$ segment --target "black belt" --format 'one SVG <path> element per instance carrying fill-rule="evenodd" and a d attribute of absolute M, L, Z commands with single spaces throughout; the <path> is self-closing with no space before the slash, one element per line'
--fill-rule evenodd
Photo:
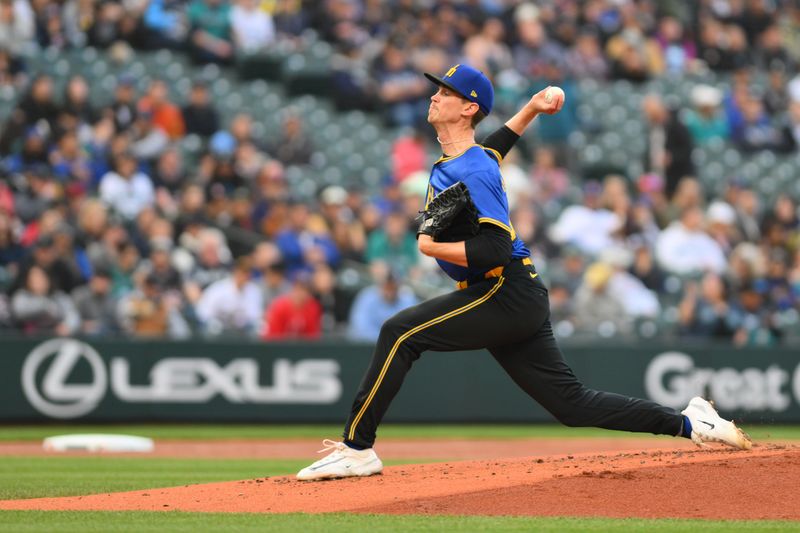
<path fill-rule="evenodd" d="M 471 284 L 488 279 L 500 277 L 504 272 L 505 266 L 498 266 L 484 273 L 483 276 L 455 282 L 458 290 L 466 288 Z M 533 264 L 530 257 L 521 258 L 522 265 L 530 266 Z M 538 273 L 533 273 L 532 277 L 538 276 Z"/>

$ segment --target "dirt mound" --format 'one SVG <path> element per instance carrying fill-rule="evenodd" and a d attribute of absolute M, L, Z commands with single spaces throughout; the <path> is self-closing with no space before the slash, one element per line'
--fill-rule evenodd
<path fill-rule="evenodd" d="M 533 458 L 456 462 L 390 467 L 379 477 L 306 483 L 283 477 L 79 497 L 0 501 L 0 509 L 82 510 L 177 510 L 199 512 L 251 512 L 272 513 L 295 512 L 342 512 L 452 514 L 548 515 L 643 517 L 685 517 L 719 519 L 800 519 L 800 495 L 793 485 L 800 476 L 800 446 L 764 445 L 748 452 L 722 450 L 706 451 L 657 450 L 600 454 L 592 453 Z"/>

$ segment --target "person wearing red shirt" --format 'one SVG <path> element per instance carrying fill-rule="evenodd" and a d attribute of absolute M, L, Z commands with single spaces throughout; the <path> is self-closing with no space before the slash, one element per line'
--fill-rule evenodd
<path fill-rule="evenodd" d="M 322 307 L 312 294 L 310 288 L 311 277 L 307 272 L 301 271 L 296 274 L 289 292 L 276 298 L 265 311 L 264 322 L 264 328 L 261 335 L 264 340 L 287 339 L 318 339 L 321 333 Z"/>
<path fill-rule="evenodd" d="M 152 112 L 153 123 L 164 131 L 171 140 L 179 139 L 185 135 L 186 129 L 181 109 L 169 100 L 169 91 L 168 87 L 164 81 L 158 79 L 151 81 L 146 94 L 139 102 L 138 108 L 140 112 Z"/>

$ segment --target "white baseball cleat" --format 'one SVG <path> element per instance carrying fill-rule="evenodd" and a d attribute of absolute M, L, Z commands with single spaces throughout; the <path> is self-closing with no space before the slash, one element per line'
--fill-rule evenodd
<path fill-rule="evenodd" d="M 700 447 L 707 447 L 707 442 L 719 442 L 740 449 L 749 449 L 753 446 L 750 438 L 732 422 L 721 418 L 714 408 L 712 403 L 700 397 L 695 397 L 690 400 L 689 404 L 681 413 L 690 419 L 692 427 L 691 440 Z"/>
<path fill-rule="evenodd" d="M 383 464 L 373 449 L 357 450 L 351 448 L 342 442 L 325 439 L 323 443 L 324 448 L 317 453 L 332 452 L 328 455 L 300 471 L 296 476 L 298 480 L 308 481 L 357 476 L 368 476 L 380 473 L 383 468 Z"/>

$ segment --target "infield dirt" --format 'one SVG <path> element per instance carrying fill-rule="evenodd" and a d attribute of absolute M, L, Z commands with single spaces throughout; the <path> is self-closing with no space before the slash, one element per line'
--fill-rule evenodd
<path fill-rule="evenodd" d="M 719 448 L 698 451 L 681 446 L 667 446 L 661 441 L 661 449 L 614 451 L 583 451 L 566 454 L 397 466 L 386 468 L 383 475 L 360 479 L 345 479 L 313 483 L 299 482 L 288 476 L 78 497 L 1 501 L 0 509 L 79 510 L 129 510 L 209 512 L 306 513 L 344 512 L 406 514 L 509 515 L 707 518 L 712 519 L 777 519 L 800 520 L 800 495 L 796 486 L 800 473 L 800 445 L 764 444 L 746 452 Z"/>

